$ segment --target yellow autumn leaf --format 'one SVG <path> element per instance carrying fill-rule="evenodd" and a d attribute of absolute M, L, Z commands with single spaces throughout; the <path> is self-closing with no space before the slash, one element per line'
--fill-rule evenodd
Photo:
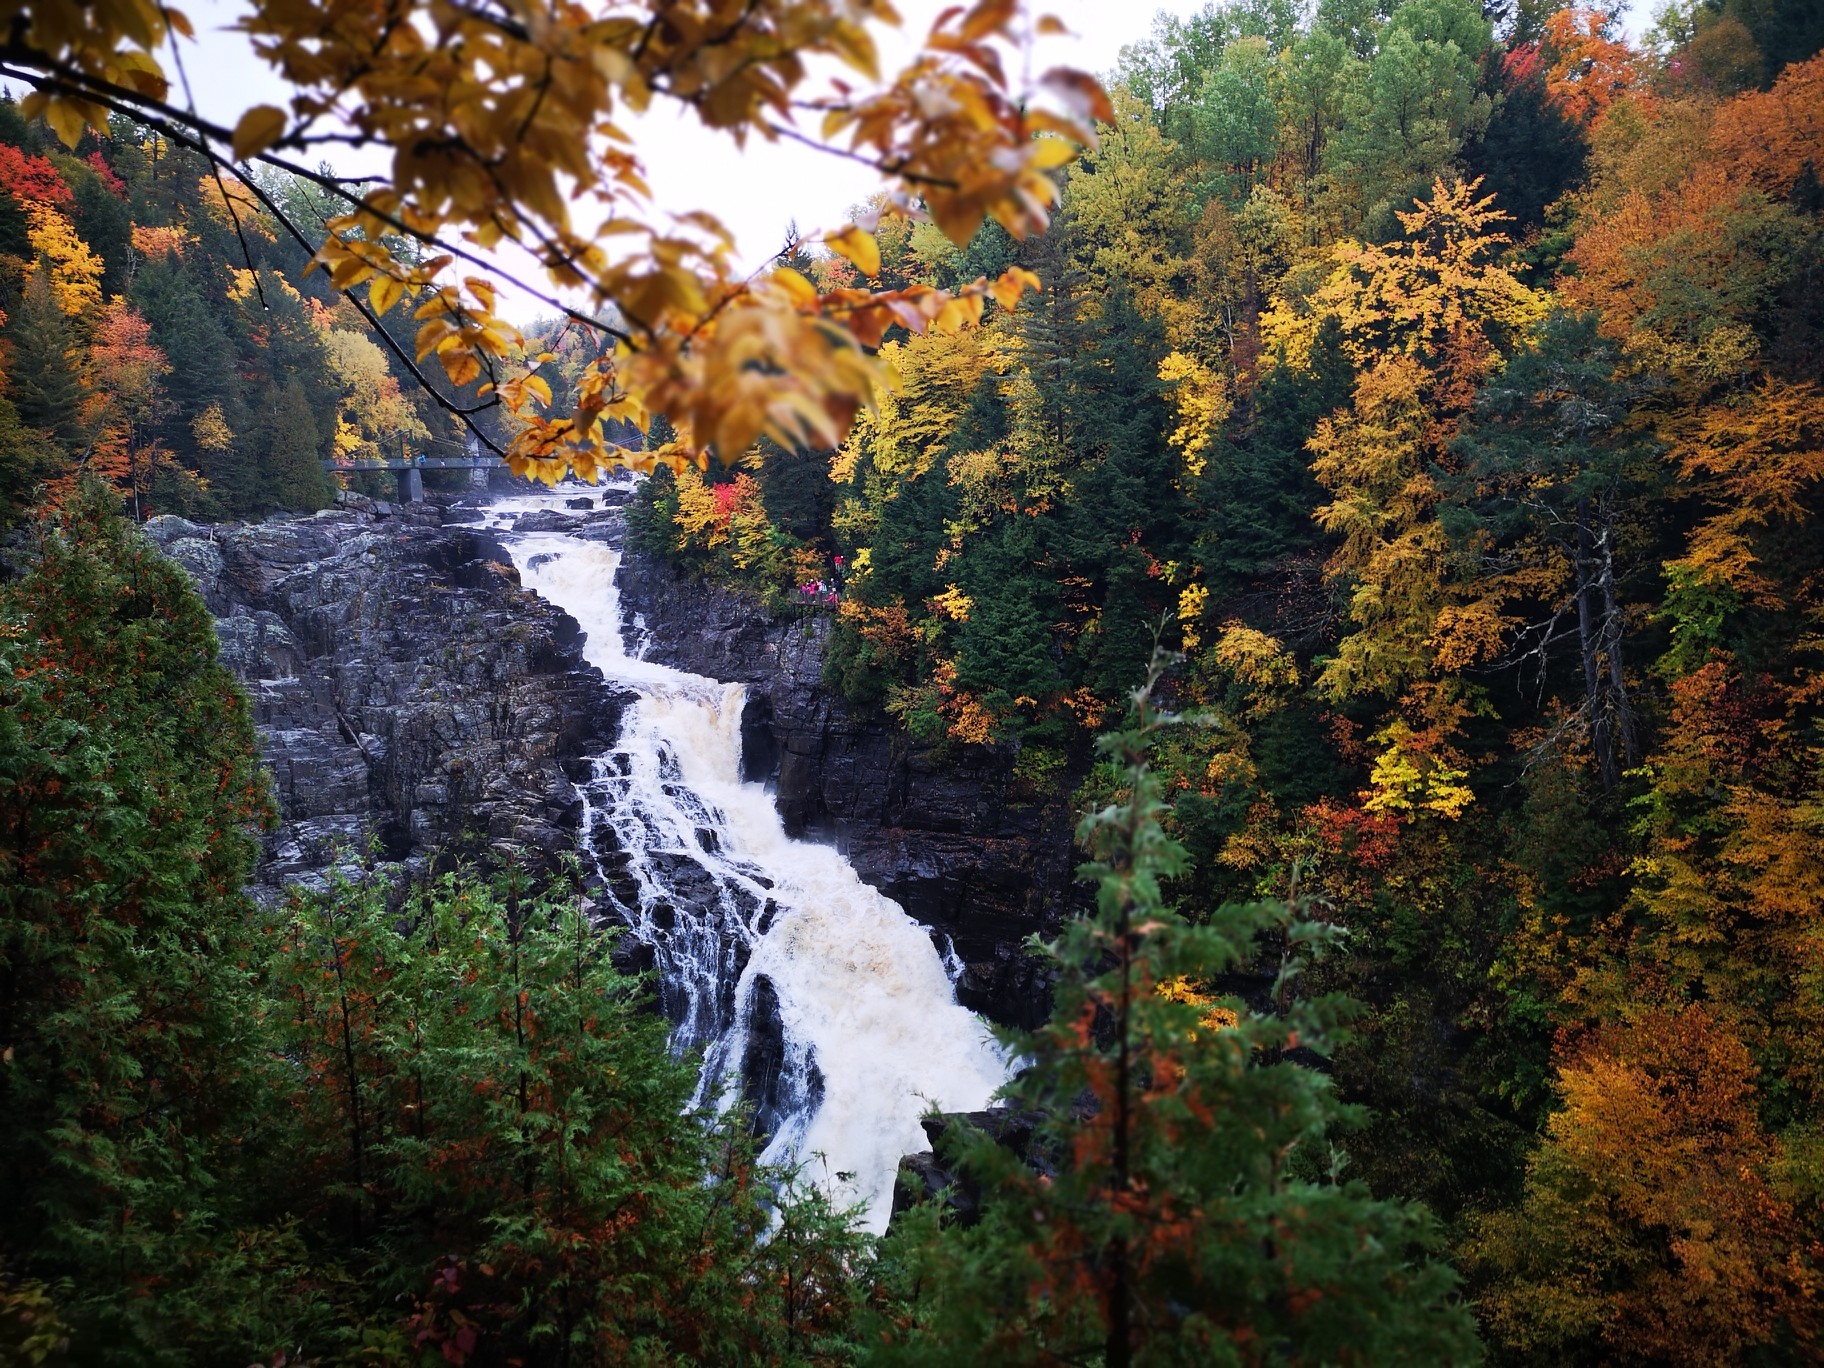
<path fill-rule="evenodd" d="M 238 161 L 258 155 L 278 141 L 286 129 L 288 118 L 284 111 L 272 105 L 257 105 L 247 110 L 238 120 L 232 135 L 233 156 Z"/>
<path fill-rule="evenodd" d="M 472 353 L 462 348 L 439 352 L 439 359 L 451 383 L 458 387 L 466 386 L 478 378 L 481 372 L 481 365 Z"/>
<path fill-rule="evenodd" d="M 381 275 L 375 277 L 369 287 L 369 302 L 376 315 L 384 315 L 400 297 L 403 292 L 403 285 L 391 276 Z"/>
<path fill-rule="evenodd" d="M 873 235 L 854 225 L 850 225 L 839 233 L 829 236 L 826 241 L 831 248 L 850 261 L 865 276 L 872 278 L 879 275 L 881 262 L 878 245 Z"/>
<path fill-rule="evenodd" d="M 1020 299 L 1027 289 L 1038 291 L 1041 287 L 1039 279 L 1034 273 L 1018 267 L 1010 267 L 988 287 L 990 292 L 1002 309 L 1011 310 L 1016 307 Z"/>
<path fill-rule="evenodd" d="M 457 330 L 445 319 L 437 318 L 427 322 L 418 330 L 415 341 L 416 359 L 421 362 L 432 352 L 438 349 L 441 343 Z"/>
<path fill-rule="evenodd" d="M 87 124 L 81 105 L 76 101 L 60 97 L 53 97 L 43 106 L 43 116 L 67 147 L 74 149 L 79 141 Z"/>
<path fill-rule="evenodd" d="M 802 307 L 811 307 L 817 303 L 818 293 L 815 287 L 808 279 L 795 269 L 781 266 L 776 268 L 771 274 L 770 279 L 782 287 L 792 301 Z"/>

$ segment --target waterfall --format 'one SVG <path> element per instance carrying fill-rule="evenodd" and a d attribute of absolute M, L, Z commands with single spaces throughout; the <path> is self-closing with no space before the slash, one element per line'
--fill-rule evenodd
<path fill-rule="evenodd" d="M 616 746 L 592 761 L 592 777 L 579 787 L 584 806 L 583 852 L 600 870 L 609 909 L 652 954 L 676 1049 L 703 1052 L 697 1100 L 726 1107 L 745 1095 L 770 1138 L 762 1155 L 766 1162 L 797 1163 L 838 1201 L 865 1203 L 868 1229 L 885 1230 L 899 1157 L 927 1146 L 917 1121 L 931 1104 L 950 1111 L 981 1109 L 1007 1075 L 1002 1054 L 982 1020 L 956 1002 L 952 973 L 927 932 L 894 902 L 866 885 L 833 847 L 789 838 L 765 786 L 741 781 L 741 719 L 745 688 L 666 668 L 626 652 L 615 576 L 619 551 L 559 532 L 504 537 L 525 585 L 572 615 L 586 632 L 585 655 L 611 681 L 634 691 Z M 489 520 L 499 526 L 506 512 L 554 505 L 536 497 L 497 504 Z"/>

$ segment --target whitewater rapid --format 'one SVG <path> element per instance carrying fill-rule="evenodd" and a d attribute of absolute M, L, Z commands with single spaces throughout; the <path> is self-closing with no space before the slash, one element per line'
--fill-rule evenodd
<path fill-rule="evenodd" d="M 767 1072 L 748 1089 L 771 1136 L 762 1158 L 796 1165 L 839 1201 L 865 1204 L 865 1227 L 884 1231 L 900 1156 L 927 1147 L 918 1119 L 933 1105 L 944 1111 L 981 1110 L 1007 1076 L 1006 1061 L 983 1020 L 957 1003 L 952 976 L 929 933 L 890 899 L 866 886 L 834 847 L 788 838 L 768 790 L 741 778 L 741 722 L 745 688 L 665 667 L 628 652 L 615 576 L 619 551 L 566 533 L 506 531 L 513 513 L 562 506 L 562 498 L 527 496 L 499 501 L 488 510 L 527 586 L 570 614 L 586 633 L 585 656 L 609 681 L 635 692 L 614 749 L 592 761 L 592 778 L 581 786 L 584 854 L 598 863 L 609 908 L 653 954 L 676 1048 L 703 1052 L 699 1101 L 727 1107 L 739 1099 L 743 1072 Z M 765 1050 L 770 1016 L 784 1039 L 783 1057 Z"/>

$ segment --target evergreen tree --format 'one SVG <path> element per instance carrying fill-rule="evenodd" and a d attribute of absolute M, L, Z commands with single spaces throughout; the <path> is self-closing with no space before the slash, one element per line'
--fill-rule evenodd
<path fill-rule="evenodd" d="M 1185 854 L 1160 825 L 1166 811 L 1146 753 L 1171 718 L 1151 715 L 1148 684 L 1136 694 L 1137 724 L 1100 745 L 1126 796 L 1086 818 L 1079 833 L 1096 860 L 1082 871 L 1098 885 L 1097 913 L 1073 923 L 1049 952 L 1060 972 L 1050 1024 L 1014 1046 L 1026 1065 L 1004 1096 L 1037 1127 L 1023 1158 L 966 1124 L 947 1127 L 944 1150 L 980 1197 L 979 1224 L 944 1226 L 937 1205 L 921 1207 L 893 1231 L 883 1253 L 889 1283 L 905 1300 L 873 1357 L 884 1364 L 1241 1364 L 1264 1362 L 1472 1363 L 1479 1356 L 1469 1316 L 1453 1297 L 1454 1274 L 1431 1256 L 1439 1235 L 1424 1209 L 1374 1199 L 1358 1184 L 1342 1181 L 1331 1132 L 1349 1116 L 1310 1061 L 1336 1044 L 1347 1006 L 1296 991 L 1301 963 L 1337 938 L 1305 902 L 1222 907 L 1194 927 L 1165 904 L 1161 883 L 1183 872 Z M 1202 985 L 1255 959 L 1262 932 L 1285 948 L 1268 1013 L 1209 995 Z"/>
<path fill-rule="evenodd" d="M 26 119 L 20 112 L 18 102 L 10 90 L 0 91 L 0 141 L 30 151 L 41 150 L 42 138 L 40 132 L 41 127 Z"/>
<path fill-rule="evenodd" d="M 827 453 L 789 452 L 763 439 L 757 477 L 767 515 L 774 525 L 790 536 L 809 544 L 829 544 L 836 491 L 828 475 Z"/>
<path fill-rule="evenodd" d="M 257 849 L 249 829 L 271 811 L 245 700 L 218 658 L 212 620 L 184 574 L 116 514 L 117 497 L 91 484 L 59 520 L 39 526 L 30 571 L 0 589 L 0 1026 L 8 1057 L 0 1076 L 0 1257 L 27 1273 L 75 1280 L 65 1311 L 109 1363 L 159 1363 L 160 1320 L 180 1312 L 186 1265 L 208 1249 L 216 1215 L 234 1199 L 217 1189 L 232 1142 L 252 1124 L 256 1018 L 251 989 L 257 948 L 244 887 Z"/>
<path fill-rule="evenodd" d="M 23 271 L 33 254 L 29 233 L 30 224 L 23 207 L 12 193 L 0 192 L 0 258 L 4 258 L 7 273 L 10 277 L 15 271 Z"/>
<path fill-rule="evenodd" d="M 246 483 L 241 456 L 230 447 L 213 452 L 200 449 L 193 435 L 193 424 L 213 405 L 219 405 L 230 427 L 237 432 L 247 427 L 241 382 L 234 363 L 234 349 L 226 330 L 209 306 L 196 270 L 189 261 L 168 253 L 140 264 L 132 282 L 131 301 L 152 327 L 152 338 L 173 366 L 165 385 L 173 409 L 160 434 L 172 451 L 224 493 L 242 488 Z M 226 511 L 238 515 L 250 511 L 251 506 L 229 496 Z"/>
<path fill-rule="evenodd" d="M 32 500 L 39 484 L 64 469 L 65 458 L 62 452 L 40 432 L 25 426 L 9 397 L 0 392 L 0 530 L 11 528 Z"/>
<path fill-rule="evenodd" d="M 87 441 L 80 414 L 82 387 L 72 360 L 75 343 L 67 320 L 53 297 L 47 272 L 41 268 L 34 273 L 5 336 L 11 351 L 8 370 L 8 394 L 22 422 L 45 433 L 69 457 L 79 454 Z"/>
<path fill-rule="evenodd" d="M 773 1198 L 752 1159 L 743 1118 L 702 1116 L 689 1108 L 696 1069 L 666 1052 L 667 1022 L 650 1008 L 646 986 L 612 968 L 612 939 L 585 914 L 578 887 L 562 883 L 538 897 L 514 876 L 493 883 L 450 877 L 398 908 L 377 881 L 297 898 L 279 925 L 264 1004 L 282 1067 L 260 1147 L 272 1158 L 260 1189 L 273 1213 L 289 1213 L 323 1261 L 358 1258 L 372 1273 L 356 1299 L 369 1339 L 405 1359 L 426 1347 L 453 1362 L 538 1364 L 797 1364 L 839 1345 L 847 1330 L 850 1286 L 846 1264 L 866 1246 L 823 1201 L 788 1188 L 778 1201 L 783 1225 L 763 1248 Z M 312 1350 L 325 1353 L 356 1337 L 325 1323 Z"/>
<path fill-rule="evenodd" d="M 260 457 L 250 473 L 258 479 L 257 489 L 249 489 L 245 497 L 254 504 L 298 511 L 314 511 L 333 503 L 333 486 L 321 465 L 325 449 L 302 384 L 294 379 L 263 403 L 261 419 L 255 431 L 255 445 Z"/>
<path fill-rule="evenodd" d="M 1322 501 L 1322 491 L 1312 476 L 1306 444 L 1318 422 L 1346 403 L 1354 380 L 1353 368 L 1342 347 L 1340 327 L 1333 317 L 1320 326 L 1306 370 L 1277 364 L 1252 393 L 1252 421 L 1239 437 L 1225 442 L 1213 456 L 1196 489 L 1200 518 L 1196 551 L 1212 593 L 1224 597 L 1237 592 L 1281 558 L 1313 548 L 1321 537 L 1312 515 Z"/>
<path fill-rule="evenodd" d="M 1537 48 L 1528 46 L 1487 63 L 1484 80 L 1492 86 L 1492 114 L 1485 128 L 1465 148 L 1464 159 L 1467 175 L 1481 178 L 1483 191 L 1494 195 L 1498 206 L 1512 216 L 1517 232 L 1522 235 L 1543 225 L 1546 209 L 1581 179 L 1587 148 L 1577 126 L 1549 101 L 1543 63 Z"/>
<path fill-rule="evenodd" d="M 1080 646 L 1079 679 L 1107 698 L 1124 696 L 1146 674 L 1154 628 L 1177 592 L 1162 577 L 1160 566 L 1182 560 L 1188 550 L 1188 504 L 1179 475 L 1180 458 L 1162 436 L 1168 426 L 1158 367 L 1165 350 L 1161 327 L 1141 314 L 1133 297 L 1118 281 L 1101 302 L 1097 328 L 1076 359 L 1071 408 L 1075 450 L 1100 457 L 1071 478 L 1071 497 L 1060 502 L 1048 559 L 1088 572 L 1099 600 L 1094 630 Z"/>
<path fill-rule="evenodd" d="M 1561 312 L 1548 319 L 1535 346 L 1517 355 L 1480 393 L 1474 424 L 1457 445 L 1467 459 L 1457 485 L 1470 508 L 1459 537 L 1481 528 L 1494 535 L 1492 560 L 1515 566 L 1513 595 L 1539 610 L 1523 638 L 1534 647 L 1527 655 L 1544 671 L 1560 638 L 1574 638 L 1582 699 L 1577 715 L 1588 732 L 1604 792 L 1616 789 L 1623 771 L 1639 762 L 1638 728 L 1624 657 L 1627 613 L 1622 584 L 1627 505 L 1650 487 L 1650 448 L 1626 426 L 1631 390 L 1617 378 L 1618 350 L 1600 337 L 1595 316 Z M 1504 578 L 1499 563 L 1486 572 L 1492 582 Z M 1543 567 L 1563 567 L 1555 576 Z"/>
<path fill-rule="evenodd" d="M 1032 556 L 1035 539 L 1030 529 L 1014 523 L 975 553 L 962 582 L 973 603 L 957 635 L 957 658 L 961 683 L 988 696 L 991 702 L 1007 708 L 1017 699 L 1047 700 L 1059 684 L 1059 669 L 1051 654 L 1054 601 L 1046 583 L 1033 574 Z"/>
<path fill-rule="evenodd" d="M 109 297 L 126 292 L 131 265 L 130 215 L 126 204 L 104 184 L 100 176 L 91 172 L 73 176 L 75 217 L 81 236 L 103 260 L 105 268 L 101 283 L 104 296 Z"/>

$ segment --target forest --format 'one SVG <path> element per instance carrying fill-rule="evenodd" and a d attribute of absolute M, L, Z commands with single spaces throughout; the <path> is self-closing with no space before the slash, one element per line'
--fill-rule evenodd
<path fill-rule="evenodd" d="M 195 152 L 121 116 L 69 149 L 42 120 L 27 121 L 10 93 L 0 98 L 0 315 L 7 379 L 0 397 L 0 526 L 15 523 L 40 489 L 66 495 L 84 474 L 125 492 L 142 520 L 156 511 L 216 520 L 325 508 L 337 489 L 320 464 L 324 458 L 353 461 L 405 454 L 462 455 L 465 431 L 446 411 L 455 389 L 442 371 L 410 362 L 410 326 L 391 319 L 376 331 L 353 301 L 310 266 L 314 248 L 288 235 L 284 223 L 318 230 L 336 212 L 332 198 L 309 178 L 280 172 L 244 180 L 223 176 Z M 555 322 L 531 328 L 529 346 L 558 335 Z"/>
<path fill-rule="evenodd" d="M 1010 747 L 1033 790 L 1077 784 L 1080 809 L 1121 792 L 1117 771 L 1084 761 L 1090 736 L 1117 723 L 1158 639 L 1182 657 L 1161 687 L 1209 725 L 1169 733 L 1150 752 L 1190 867 L 1168 886 L 1184 916 L 1297 890 L 1348 936 L 1313 979 L 1365 1006 L 1332 1077 L 1366 1119 L 1348 1138 L 1349 1171 L 1377 1195 L 1423 1201 L 1445 1224 L 1490 1349 L 1526 1362 L 1790 1362 L 1815 1352 L 1814 1263 L 1819 1247 L 1818 920 L 1824 897 L 1819 655 L 1824 565 L 1824 288 L 1820 288 L 1824 77 L 1817 17 L 1804 6 L 1671 7 L 1642 49 L 1623 41 L 1614 14 L 1536 4 L 1494 25 L 1472 2 L 1410 0 L 1396 6 L 1247 4 L 1167 23 L 1121 61 L 1101 145 L 1064 171 L 1061 212 L 1046 235 L 1019 244 L 990 227 L 960 253 L 929 224 L 882 227 L 882 277 L 945 284 L 1019 263 L 1040 275 L 1045 292 L 973 332 L 887 341 L 898 383 L 819 471 L 772 451 L 753 467 L 649 482 L 639 532 L 654 551 L 797 612 L 802 583 L 841 579 L 829 682 L 932 748 Z"/>
<path fill-rule="evenodd" d="M 957 1124 L 944 1151 L 975 1213 L 927 1202 L 875 1240 L 797 1174 L 762 1167 L 743 1115 L 698 1106 L 642 981 L 616 970 L 578 879 L 460 870 L 407 893 L 358 878 L 262 907 L 244 893 L 273 804 L 249 713 L 190 582 L 133 527 L 155 512 L 219 521 L 326 508 L 337 489 L 319 462 L 482 441 L 590 472 L 574 429 L 511 404 L 465 409 L 471 362 L 386 311 L 379 286 L 438 306 L 427 247 L 400 231 L 357 280 L 325 176 L 219 163 L 123 113 L 73 129 L 0 99 L 0 708 L 0 1362 L 134 1364 L 1789 1364 L 1824 1352 L 1824 140 L 1824 14 L 1803 0 L 1673 0 L 1635 43 L 1615 10 L 1469 0 L 1245 0 L 1158 22 L 1106 75 L 1093 144 L 1041 168 L 1057 196 L 1049 224 L 885 196 L 854 211 L 872 233 L 792 246 L 767 279 L 866 315 L 869 394 L 783 431 L 687 392 L 603 401 L 600 338 L 560 314 L 489 352 L 550 415 L 585 414 L 652 467 L 627 518 L 631 547 L 788 617 L 828 619 L 826 685 L 940 764 L 993 755 L 1030 796 L 1080 813 L 1084 912 L 1049 946 L 1054 1002 L 1005 1097 L 1037 1130 L 1025 1153 Z M 720 461 L 679 459 L 685 435 L 715 433 Z M 789 368 L 765 362 L 741 381 L 789 389 Z"/>

